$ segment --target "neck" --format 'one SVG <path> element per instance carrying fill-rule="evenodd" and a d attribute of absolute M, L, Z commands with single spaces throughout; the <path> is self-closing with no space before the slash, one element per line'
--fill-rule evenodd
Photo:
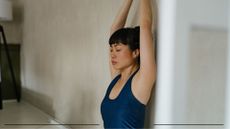
<path fill-rule="evenodd" d="M 126 80 L 140 67 L 136 64 L 134 65 L 132 65 L 128 67 L 123 69 L 120 71 L 121 77 L 120 79 L 122 80 Z"/>

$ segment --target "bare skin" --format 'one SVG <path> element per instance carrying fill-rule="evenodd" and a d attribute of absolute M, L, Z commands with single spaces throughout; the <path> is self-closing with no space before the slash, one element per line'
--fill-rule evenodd
<path fill-rule="evenodd" d="M 112 78 L 113 78 L 119 74 L 121 74 L 121 77 L 115 85 L 112 90 L 109 96 L 110 99 L 116 99 L 119 95 L 122 89 L 129 78 L 138 68 L 140 68 L 136 75 L 133 78 L 131 87 L 133 95 L 143 104 L 146 106 L 149 100 L 154 83 L 156 79 L 156 63 L 154 58 L 155 50 L 153 43 L 154 39 L 152 32 L 152 4 L 150 0 L 140 0 L 140 20 L 139 18 L 140 24 L 140 50 L 131 51 L 127 45 L 119 44 L 115 44 L 110 47 L 110 70 Z M 133 0 L 124 0 L 123 5 L 117 15 L 112 25 L 110 34 L 114 33 L 115 31 L 124 27 L 126 22 L 129 11 L 132 4 Z M 136 60 L 139 54 L 141 62 L 139 66 Z"/>

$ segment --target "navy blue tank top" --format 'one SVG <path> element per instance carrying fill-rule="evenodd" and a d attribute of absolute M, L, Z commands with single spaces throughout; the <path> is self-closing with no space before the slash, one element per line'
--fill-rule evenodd
<path fill-rule="evenodd" d="M 139 129 L 144 127 L 145 109 L 145 105 L 140 102 L 136 99 L 131 90 L 131 84 L 133 76 L 137 73 L 137 71 L 132 75 L 130 77 L 120 92 L 118 96 L 114 99 L 109 99 L 109 95 L 112 89 L 118 80 L 120 79 L 121 75 L 119 75 L 113 79 L 108 88 L 105 96 L 102 102 L 101 106 L 101 110 L 102 118 L 104 122 L 104 127 L 105 129 L 118 128 L 122 128 Z"/>

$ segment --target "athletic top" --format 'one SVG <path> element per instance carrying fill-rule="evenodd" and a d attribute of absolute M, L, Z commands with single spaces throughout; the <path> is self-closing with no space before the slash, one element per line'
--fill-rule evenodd
<path fill-rule="evenodd" d="M 137 129 L 144 128 L 145 109 L 145 105 L 140 102 L 140 101 L 136 99 L 131 90 L 131 84 L 133 76 L 137 73 L 138 69 L 135 73 L 133 73 L 128 80 L 125 85 L 120 92 L 118 96 L 114 99 L 109 99 L 109 95 L 112 89 L 118 80 L 120 79 L 121 75 L 119 75 L 113 79 L 108 88 L 105 96 L 102 102 L 101 106 L 101 110 L 102 118 L 104 122 L 104 127 L 105 129 L 118 128 L 124 128 Z"/>

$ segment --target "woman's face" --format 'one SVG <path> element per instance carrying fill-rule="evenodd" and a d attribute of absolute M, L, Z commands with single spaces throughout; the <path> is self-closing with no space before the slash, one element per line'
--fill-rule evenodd
<path fill-rule="evenodd" d="M 137 56 L 135 51 L 131 51 L 129 47 L 127 46 L 129 45 L 125 45 L 121 43 L 117 44 L 113 44 L 110 48 L 110 51 L 111 63 L 114 68 L 114 69 L 121 70 L 128 67 L 133 64 L 136 63 L 136 58 Z"/>

